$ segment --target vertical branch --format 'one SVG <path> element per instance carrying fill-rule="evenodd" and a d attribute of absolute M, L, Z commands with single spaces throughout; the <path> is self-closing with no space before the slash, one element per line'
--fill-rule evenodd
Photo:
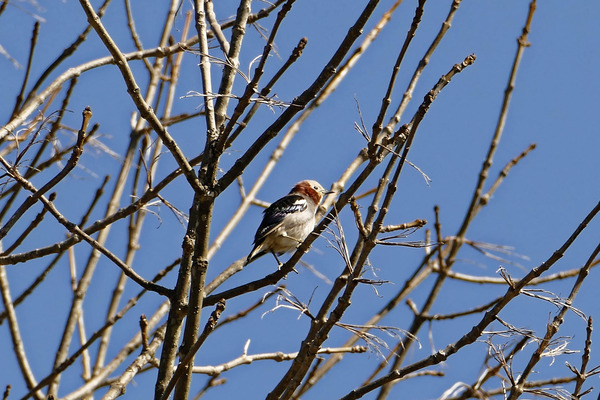
<path fill-rule="evenodd" d="M 193 204 L 190 210 L 190 221 L 189 225 L 193 230 L 194 243 L 193 244 L 190 275 L 190 288 L 189 303 L 187 309 L 187 317 L 183 340 L 180 351 L 183 356 L 186 356 L 192 352 L 192 346 L 198 336 L 201 313 L 203 305 L 206 274 L 208 267 L 208 254 L 210 226 L 214 203 L 214 199 L 207 196 L 203 198 L 196 194 L 194 197 Z M 189 390 L 191 382 L 191 369 L 186 369 L 181 378 L 177 383 L 174 397 L 184 399 L 189 395 Z M 194 356 L 193 352 L 190 362 L 193 362 Z"/>
<path fill-rule="evenodd" d="M 190 210 L 190 216 L 186 236 L 184 240 L 182 261 L 176 289 L 175 301 L 179 303 L 177 308 L 184 305 L 189 290 L 189 303 L 183 341 L 179 351 L 184 355 L 189 353 L 198 332 L 204 293 L 204 287 L 205 277 L 208 266 L 207 252 L 214 199 L 205 189 L 195 193 Z M 218 164 L 218 157 L 213 152 L 218 133 L 215 120 L 215 112 L 213 106 L 211 77 L 208 42 L 205 4 L 199 0 L 195 0 L 195 23 L 200 45 L 201 60 L 200 66 L 203 89 L 205 94 L 204 101 L 207 133 L 205 149 L 199 174 L 199 179 L 203 184 L 203 188 L 213 188 Z M 161 368 L 155 390 L 155 399 L 160 399 L 164 394 L 173 373 L 173 365 L 176 355 L 176 344 L 180 337 L 182 318 L 181 309 L 169 314 L 168 329 L 172 329 L 173 335 L 169 339 L 168 346 L 163 347 L 163 354 L 161 360 Z M 187 398 L 191 381 L 191 373 L 188 370 L 178 382 L 175 389 L 175 398 Z"/>
<path fill-rule="evenodd" d="M 139 51 L 143 51 L 143 46 L 140 40 L 137 32 L 135 26 L 135 22 L 131 11 L 131 7 L 130 0 L 125 0 L 124 2 L 127 19 L 127 24 L 133 41 L 136 47 Z M 149 72 L 152 73 L 153 68 L 149 61 L 145 57 L 143 60 L 144 64 Z"/>
<path fill-rule="evenodd" d="M 181 361 L 172 377 L 171 381 L 167 387 L 163 395 L 161 400 L 167 400 L 171 391 L 180 377 L 186 374 L 186 370 L 192 370 L 192 362 L 195 355 L 209 335 L 214 331 L 221 314 L 225 308 L 225 300 L 221 300 L 217 304 L 215 309 L 209 318 L 202 333 L 192 346 L 191 346 L 189 351 Z"/>
<path fill-rule="evenodd" d="M 129 265 L 133 265 L 133 257 L 138 246 L 138 238 L 142 224 L 144 211 L 143 209 L 137 214 L 139 218 L 134 218 L 135 214 L 130 215 L 129 234 L 127 244 L 127 252 L 123 263 Z M 127 276 L 122 272 L 113 290 L 111 298 L 109 302 L 106 318 L 107 322 L 116 314 L 127 280 Z M 96 372 L 103 366 L 111 337 L 112 329 L 108 328 L 103 334 L 98 347 L 94 369 Z M 143 156 L 141 153 L 134 169 L 135 180 L 142 171 L 141 162 Z M 137 187 L 134 183 L 133 190 Z M 132 196 L 134 198 L 135 192 Z"/>
<path fill-rule="evenodd" d="M 438 255 L 438 266 L 437 270 L 438 274 L 436 279 L 420 311 L 416 313 L 406 336 L 396 346 L 390 354 L 395 354 L 393 357 L 394 359 L 390 366 L 391 371 L 399 368 L 414 341 L 417 333 L 426 319 L 424 316 L 428 314 L 437 298 L 447 277 L 448 270 L 443 260 L 442 251 L 442 241 L 441 226 L 439 218 L 439 207 L 436 205 L 434 210 L 435 214 L 435 227 L 438 245 L 436 252 Z M 388 397 L 393 386 L 393 382 L 382 386 L 377 398 L 384 399 Z M 378 370 L 383 368 L 387 363 L 380 363 Z"/>
<path fill-rule="evenodd" d="M 163 347 L 157 380 L 155 386 L 155 397 L 159 398 L 163 395 L 164 390 L 172 375 L 174 365 L 177 354 L 177 347 L 181 331 L 181 326 L 183 319 L 183 310 L 187 303 L 187 295 L 189 288 L 189 284 L 193 238 L 194 232 L 189 228 L 195 225 L 193 218 L 190 218 L 187 232 L 185 236 L 183 245 L 184 251 L 175 289 L 175 297 L 171 301 L 171 306 L 166 329 L 165 341 Z M 175 91 L 179 77 L 180 66 L 182 61 L 183 53 L 179 53 L 176 58 L 171 71 L 171 83 L 169 87 L 165 109 L 165 119 L 170 115 L 173 102 L 175 98 Z M 182 35 L 182 39 L 187 36 L 191 19 L 191 15 L 188 11 Z M 155 156 L 160 154 L 160 147 L 158 142 L 155 147 Z"/>
<path fill-rule="evenodd" d="M 91 281 L 101 252 L 93 250 L 85 267 L 78 285 L 77 290 L 73 299 L 67 322 L 65 326 L 55 361 L 54 367 L 58 366 L 66 359 L 68 350 L 78 314 Z M 134 130 L 134 134 L 130 135 L 130 139 L 112 195 L 107 205 L 105 216 L 113 214 L 119 205 L 137 148 L 139 136 Z M 99 16 L 93 9 L 89 1 L 81 0 L 81 4 L 87 15 L 91 26 L 96 30 L 107 46 L 113 53 L 114 60 L 120 60 L 123 74 L 131 73 L 124 58 L 100 22 Z M 159 56 L 156 61 L 153 75 L 151 75 L 145 99 L 140 102 L 146 104 L 151 103 L 156 93 L 155 89 L 159 79 L 163 61 Z M 167 44 L 168 37 L 176 9 L 177 1 L 172 1 L 162 34 L 161 43 L 162 47 Z M 107 239 L 110 231 L 110 225 L 100 232 L 97 242 L 101 247 Z M 127 84 L 138 97 L 132 96 L 134 100 L 140 98 L 138 89 L 131 75 L 131 80 L 126 80 Z M 60 375 L 57 375 L 49 388 L 49 393 L 56 396 Z M 102 357 L 98 357 L 94 370 L 94 374 L 98 371 L 104 361 Z M 136 129 L 141 129 L 146 122 L 142 120 L 137 120 Z"/>
<path fill-rule="evenodd" d="M 221 49 L 226 56 L 229 53 L 230 45 L 222 31 L 221 26 L 217 20 L 216 16 L 214 12 L 213 0 L 207 0 L 205 4 L 206 4 L 206 12 L 205 14 L 211 26 L 211 30 L 219 43 Z"/>
<path fill-rule="evenodd" d="M 195 14 L 195 25 L 199 39 L 200 53 L 200 62 L 199 64 L 201 75 L 202 86 L 204 91 L 204 102 L 205 114 L 208 136 L 211 138 L 217 134 L 217 129 L 213 99 L 213 95 L 211 77 L 211 69 L 209 53 L 205 8 L 203 0 L 194 0 Z"/>
<path fill-rule="evenodd" d="M 72 247 L 68 249 L 69 269 L 71 281 L 71 288 L 74 293 L 77 288 L 77 271 L 75 253 L 74 248 Z M 88 381 L 91 378 L 92 372 L 90 365 L 90 358 L 87 349 L 82 352 L 82 377 L 84 381 Z M 82 310 L 77 319 L 77 326 L 79 333 L 79 340 L 82 345 L 87 342 L 86 337 L 84 314 Z"/>
<path fill-rule="evenodd" d="M 1 265 L 0 268 L 0 290 L 5 310 L 6 310 L 10 333 L 16 358 L 28 389 L 34 388 L 37 384 L 27 358 L 19 327 L 16 313 L 13 304 L 10 292 L 8 280 L 6 273 L 5 266 Z M 34 394 L 37 399 L 41 400 L 45 398 L 40 391 L 36 391 Z"/>
<path fill-rule="evenodd" d="M 593 321 L 592 317 L 590 316 L 587 321 L 586 336 L 584 351 L 582 355 L 582 359 L 581 366 L 580 370 L 578 371 L 567 363 L 567 365 L 576 375 L 576 384 L 572 394 L 573 398 L 579 398 L 581 394 L 582 387 L 587 377 L 587 367 L 590 360 L 591 347 L 592 343 Z"/>
<path fill-rule="evenodd" d="M 34 53 L 36 46 L 39 32 L 40 22 L 36 20 L 33 31 L 31 39 L 29 55 L 25 73 L 20 93 L 16 96 L 16 102 L 12 114 L 13 118 L 17 112 L 23 100 L 24 93 L 27 85 L 31 69 Z"/>
<path fill-rule="evenodd" d="M 185 310 L 188 305 L 188 294 L 190 287 L 194 248 L 196 237 L 196 233 L 195 229 L 198 224 L 198 212 L 195 208 L 198 203 L 194 202 L 190 211 L 190 218 L 188 224 L 187 230 L 182 243 L 183 252 L 179 269 L 177 281 L 174 291 L 174 296 L 171 298 L 167 323 L 165 338 L 163 345 L 155 389 L 155 400 L 161 399 L 166 388 L 173 374 L 175 363 L 178 353 L 178 347 L 182 329 L 182 325 L 185 314 Z"/>
<path fill-rule="evenodd" d="M 227 108 L 229 101 L 229 97 L 232 91 L 234 81 L 239 65 L 239 55 L 241 50 L 242 42 L 246 32 L 247 23 L 250 13 L 251 0 L 241 0 L 239 5 L 235 22 L 232 28 L 232 35 L 226 61 L 221 79 L 219 90 L 219 96 L 216 101 L 215 110 L 215 121 L 218 128 L 222 126 L 226 120 Z M 207 0 L 205 5 L 211 2 Z"/>

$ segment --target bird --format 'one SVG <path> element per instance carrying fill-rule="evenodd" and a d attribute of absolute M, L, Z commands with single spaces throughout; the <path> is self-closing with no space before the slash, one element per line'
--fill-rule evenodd
<path fill-rule="evenodd" d="M 277 257 L 297 248 L 315 228 L 315 214 L 323 196 L 332 192 L 325 189 L 315 180 L 304 180 L 297 183 L 288 194 L 272 203 L 264 212 L 262 221 L 255 234 L 253 248 L 247 257 L 244 266 L 245 266 L 267 253 L 273 254 L 278 264 L 278 270 L 283 265 Z"/>

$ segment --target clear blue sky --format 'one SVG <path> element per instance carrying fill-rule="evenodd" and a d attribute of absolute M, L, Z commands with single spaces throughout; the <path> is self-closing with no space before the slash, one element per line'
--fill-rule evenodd
<path fill-rule="evenodd" d="M 469 239 L 512 247 L 527 259 L 509 257 L 523 269 L 464 250 L 454 270 L 475 275 L 495 276 L 500 264 L 516 277 L 545 260 L 561 245 L 600 198 L 600 74 L 600 3 L 596 1 L 538 1 L 527 48 L 521 63 L 503 137 L 491 171 L 493 180 L 504 165 L 534 142 L 538 147 L 512 171 L 467 233 Z M 412 115 L 424 95 L 450 67 L 474 52 L 477 62 L 458 75 L 435 101 L 419 130 L 408 158 L 433 180 L 428 186 L 417 170 L 405 169 L 388 223 L 403 223 L 421 217 L 433 223 L 433 205 L 439 205 L 444 235 L 456 234 L 467 206 L 495 126 L 519 36 L 527 16 L 528 1 L 509 0 L 500 2 L 464 0 L 450 29 L 423 74 L 405 118 Z M 398 50 L 412 19 L 416 1 L 405 1 L 376 41 L 331 98 L 312 114 L 259 195 L 267 202 L 284 195 L 297 180 L 316 179 L 326 187 L 336 180 L 362 145 L 363 138 L 353 128 L 358 100 L 367 128 L 374 122 Z M 360 12 L 364 2 L 353 0 L 326 1 L 299 0 L 294 6 L 276 42 L 281 58 L 272 57 L 270 72 L 278 68 L 301 37 L 308 37 L 308 47 L 284 84 L 274 90 L 280 100 L 289 101 L 312 82 Z M 44 18 L 32 76 L 36 77 L 85 26 L 85 16 L 76 1 L 40 2 L 44 11 L 14 0 L 0 18 L 0 43 L 17 62 L 26 65 L 28 40 L 34 22 L 27 9 Z M 242 335 L 233 324 L 209 339 L 197 358 L 197 364 L 218 364 L 239 356 L 246 340 L 251 338 L 250 353 L 297 350 L 309 321 L 284 308 L 261 318 L 262 310 L 250 316 Z M 81 77 L 65 122 L 78 127 L 81 109 L 90 104 L 106 145 L 121 154 L 128 140 L 130 116 L 135 107 L 127 97 L 122 79 L 115 66 L 106 66 Z M 53 314 L 71 300 L 67 285 L 67 259 L 24 308 L 26 319 L 20 320 L 34 371 L 39 380 L 49 372 L 65 314 Z M 394 295 L 422 257 L 423 250 L 400 247 L 375 252 L 371 260 L 379 279 L 394 282 L 375 291 L 368 287 L 359 289 L 343 322 L 362 324 Z M 145 243 L 160 243 L 152 253 L 147 249 L 136 256 L 134 267 L 148 277 L 178 256 L 184 229 L 164 206 L 160 211 L 161 220 L 148 216 Z M 207 399 L 237 398 L 242 387 L 246 398 L 263 398 L 288 366 L 265 360 L 258 370 L 244 365 L 223 375 L 230 382 L 208 392 Z M 392 107 L 396 106 L 411 74 L 448 13 L 451 1 L 430 0 L 417 35 L 402 67 Z M 346 355 L 345 364 L 333 373 L 341 383 L 317 386 L 306 399 L 338 398 L 363 381 L 380 359 L 375 355 Z M 262 210 L 252 209 L 212 261 L 209 278 L 248 253 Z M 449 295 L 433 307 L 435 313 L 453 312 L 488 301 L 505 290 L 451 282 L 445 289 Z M 80 168 L 62 188 L 72 194 L 59 197 L 57 205 L 76 221 L 101 179 Z M 529 299 L 509 308 L 500 316 L 513 324 L 542 332 L 555 308 Z M 165 4 L 132 2 L 138 32 L 147 47 L 156 42 Z M 303 301 L 319 305 L 329 286 L 304 268 L 284 282 Z M 7 122 L 23 72 L 0 56 L 1 120 Z M 600 237 L 600 222 L 596 220 L 552 271 L 576 268 L 584 262 Z M 453 379 L 471 382 L 484 359 L 482 344 L 477 350 L 455 356 L 440 368 Z M 396 386 L 396 398 L 437 398 L 447 389 L 448 379 L 426 377 Z M 23 384 L 14 362 L 7 325 L 0 325 L 0 359 L 10 358 L 15 367 L 5 371 L 6 362 L 0 362 L 0 389 L 11 383 L 15 399 L 23 392 Z M 336 252 L 320 238 L 305 259 L 331 280 L 342 268 Z M 202 121 L 197 120 L 170 131 L 190 157 L 196 155 L 204 144 Z M 123 20 L 122 2 L 113 2 L 103 21 L 123 51 L 134 50 Z M 434 348 L 438 349 L 464 335 L 479 317 L 445 323 L 433 325 Z M 594 270 L 574 305 L 595 318 L 599 312 L 596 290 L 600 279 Z M 46 262 L 8 267 L 12 294 L 18 294 Z M 201 89 L 195 57 L 190 55 L 182 71 L 179 94 Z M 87 154 L 81 160 L 86 169 L 115 174 L 119 161 L 104 154 Z M 78 51 L 69 67 L 109 54 L 92 32 L 90 41 Z M 216 233 L 238 203 L 237 189 L 231 188 L 217 205 L 214 227 Z M 267 256 L 234 278 L 231 286 L 264 276 L 275 266 Z M 187 213 L 192 195 L 182 181 L 164 191 L 168 200 Z M 145 398 L 153 392 L 154 372 L 138 377 L 124 398 Z M 574 335 L 572 347 L 581 349 L 585 331 L 583 322 L 570 314 L 564 336 Z M 263 126 L 257 124 L 222 159 L 226 169 Z M 110 291 L 118 270 L 104 259 L 97 274 L 106 274 L 105 284 L 92 287 L 92 292 Z M 402 305 L 382 323 L 406 328 L 412 313 Z M 416 361 L 430 354 L 431 345 L 424 329 L 420 336 L 422 347 L 412 349 L 406 362 Z M 242 72 L 262 48 L 253 28 L 247 38 L 259 44 L 249 47 L 240 60 Z M 174 113 L 195 111 L 202 102 L 197 98 L 177 98 Z M 271 154 L 268 150 L 245 172 L 244 181 L 251 183 Z M 553 374 L 568 375 L 564 360 L 578 366 L 579 354 L 558 359 Z M 227 309 L 232 311 L 263 295 L 264 291 L 230 301 Z M 124 229 L 114 229 L 111 249 L 122 256 Z M 349 209 L 342 217 L 351 245 L 356 235 Z M 136 312 L 151 312 L 161 299 L 149 295 Z M 340 329 L 334 330 L 328 346 L 342 345 L 348 335 Z M 63 395 L 79 384 L 79 376 L 63 376 Z M 569 295 L 571 280 L 547 287 L 560 295 Z M 86 313 L 105 313 L 106 305 L 86 302 Z M 56 298 L 56 307 L 36 308 L 40 298 Z M 83 243 L 76 248 L 79 264 L 83 264 L 89 252 Z M 138 328 L 134 325 L 118 328 L 118 332 L 128 339 Z M 420 305 L 429 286 L 410 297 Z M 61 238 L 65 231 L 49 223 L 48 231 Z M 380 16 L 393 2 L 384 0 L 376 12 Z M 165 154 L 162 174 L 174 164 Z M 193 390 L 204 385 L 204 377 L 194 379 Z M 265 113 L 265 125 L 281 110 L 274 109 L 274 114 Z M 184 18 L 178 17 L 175 35 L 179 35 Z M 422 240 L 424 232 L 418 232 L 406 240 Z M 264 2 L 253 2 L 253 12 L 264 6 Z M 538 368 L 543 371 L 550 363 L 545 359 Z M 90 333 L 98 327 L 95 320 L 87 329 Z M 260 23 L 270 29 L 273 18 Z M 593 352 L 591 366 L 600 363 Z M 131 64 L 140 72 L 141 62 Z M 129 294 L 139 290 L 131 284 Z M 191 7 L 184 1 L 182 11 Z"/>

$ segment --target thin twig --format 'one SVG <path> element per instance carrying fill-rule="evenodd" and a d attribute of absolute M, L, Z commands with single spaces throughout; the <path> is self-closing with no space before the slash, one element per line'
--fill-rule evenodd
<path fill-rule="evenodd" d="M 593 321 L 591 315 L 588 319 L 586 330 L 586 337 L 584 351 L 582 355 L 582 361 L 578 376 L 577 377 L 576 386 L 572 396 L 576 397 L 580 395 L 583 383 L 589 374 L 587 371 L 587 366 L 590 360 L 591 347 L 592 343 Z M 590 371 L 598 373 L 598 368 L 596 367 Z M 584 378 L 582 380 L 580 376 Z"/>
<path fill-rule="evenodd" d="M 17 112 L 23 100 L 25 89 L 27 85 L 32 65 L 34 53 L 36 46 L 39 33 L 40 21 L 35 21 L 34 28 L 32 33 L 28 60 L 22 85 L 20 93 L 16 96 L 16 102 L 12 114 L 13 117 Z"/>
<path fill-rule="evenodd" d="M 86 135 L 87 127 L 91 118 L 92 114 L 90 107 L 88 105 L 83 112 L 83 119 L 81 128 L 78 134 L 77 140 L 70 157 L 65 166 L 61 171 L 38 190 L 35 191 L 33 195 L 28 197 L 0 230 L 0 239 L 4 238 L 8 232 L 21 217 L 25 212 L 29 208 L 41 197 L 53 187 L 66 177 L 71 170 L 75 167 L 82 153 L 84 140 Z M 19 174 L 15 166 L 12 166 L 0 156 L 0 162 L 9 174 L 14 177 Z"/>
<path fill-rule="evenodd" d="M 88 35 L 92 30 L 91 26 L 87 24 L 82 33 L 78 35 L 74 42 L 67 47 L 62 52 L 44 71 L 32 87 L 26 97 L 25 104 L 30 103 L 31 100 L 36 97 L 37 92 L 43 83 L 58 66 L 76 51 L 79 46 L 86 41 Z M 105 0 L 98 10 L 98 16 L 102 18 L 111 0 Z M 70 79 L 77 76 L 75 73 Z M 24 107 L 21 107 L 20 113 L 22 112 Z M 40 103 L 43 102 L 43 99 L 39 99 Z"/>
<path fill-rule="evenodd" d="M 600 242 L 592 252 L 584 266 L 581 269 L 568 297 L 559 311 L 554 317 L 552 322 L 547 325 L 546 333 L 543 339 L 538 342 L 538 346 L 531 356 L 529 361 L 519 376 L 512 388 L 507 398 L 510 400 L 516 400 L 524 391 L 524 385 L 535 366 L 544 355 L 550 344 L 553 337 L 558 331 L 564 320 L 565 314 L 571 309 L 575 298 L 584 281 L 588 275 L 593 261 L 600 253 Z"/>
<path fill-rule="evenodd" d="M 136 29 L 135 24 L 131 10 L 130 0 L 125 0 L 124 2 L 127 19 L 127 24 L 133 41 L 135 46 L 139 51 L 143 51 L 143 46 L 140 39 Z M 147 58 L 143 58 L 144 65 L 145 65 L 147 70 L 152 73 L 153 68 Z M 88 27 L 91 31 L 91 25 L 88 25 Z"/>
<path fill-rule="evenodd" d="M 426 0 L 419 0 L 413 19 L 412 23 L 397 57 L 396 62 L 393 68 L 389 83 L 382 101 L 377 118 L 373 125 L 372 132 L 372 136 L 370 142 L 370 147 L 369 149 L 372 153 L 376 148 L 375 144 L 380 142 L 379 135 L 382 129 L 383 120 L 388 108 L 391 103 L 391 97 L 393 90 L 401 64 L 419 25 L 424 11 L 424 7 Z M 395 5 L 399 5 L 397 2 Z"/>
<path fill-rule="evenodd" d="M 297 352 L 289 353 L 275 352 L 277 353 L 265 353 L 250 355 L 244 353 L 243 355 L 226 363 L 215 366 L 194 366 L 192 370 L 193 373 L 204 374 L 212 376 L 217 376 L 224 372 L 236 367 L 243 365 L 250 364 L 256 361 L 271 360 L 278 362 L 287 361 L 295 359 L 298 354 Z M 351 347 L 323 348 L 318 350 L 316 354 L 338 354 L 363 353 L 368 350 L 366 346 L 355 346 Z"/>

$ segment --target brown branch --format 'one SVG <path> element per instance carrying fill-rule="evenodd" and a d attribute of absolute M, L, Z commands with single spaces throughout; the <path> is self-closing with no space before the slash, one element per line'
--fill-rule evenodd
<path fill-rule="evenodd" d="M 206 17 L 210 24 L 211 29 L 221 48 L 224 54 L 229 54 L 230 45 L 228 41 L 222 31 L 221 26 L 218 22 L 214 11 L 213 0 L 206 0 Z"/>
<path fill-rule="evenodd" d="M 22 243 L 29 235 L 42 221 L 47 211 L 44 207 L 30 223 L 13 243 L 4 250 L 0 255 L 4 256 L 13 252 L 16 248 L 22 244 Z M 56 193 L 54 192 L 49 195 L 49 200 L 53 202 L 56 197 Z"/>
<path fill-rule="evenodd" d="M 590 374 L 588 375 L 587 367 L 590 360 L 591 347 L 592 343 L 592 334 L 593 330 L 592 317 L 590 316 L 587 321 L 585 345 L 583 353 L 582 352 L 581 368 L 578 370 L 567 362 L 566 365 L 574 372 L 576 380 L 576 384 L 572 396 L 574 399 L 581 398 L 582 394 L 581 392 L 583 384 L 587 378 Z M 598 369 L 596 368 L 589 372 L 598 373 Z"/>
<path fill-rule="evenodd" d="M 298 354 L 297 352 L 291 353 L 284 353 L 280 352 L 272 353 L 265 353 L 249 355 L 244 351 L 244 354 L 226 363 L 215 366 L 194 366 L 192 370 L 193 373 L 204 374 L 212 376 L 217 376 L 224 372 L 241 365 L 251 364 L 256 361 L 269 360 L 280 362 L 292 360 L 296 358 Z M 366 346 L 354 346 L 352 347 L 326 348 L 319 349 L 317 353 L 320 354 L 338 354 L 363 353 L 368 350 Z"/>
<path fill-rule="evenodd" d="M 79 46 L 86 41 L 88 35 L 92 30 L 92 26 L 87 25 L 82 33 L 78 35 L 74 42 L 62 51 L 62 53 L 52 62 L 50 66 L 45 69 L 29 92 L 26 98 L 25 104 L 29 103 L 36 95 L 36 93 L 42 84 L 59 65 L 74 53 Z M 98 10 L 98 15 L 102 17 L 111 0 L 105 0 Z M 20 111 L 24 111 L 22 106 Z M 77 74 L 72 76 L 75 77 L 79 75 Z"/>
<path fill-rule="evenodd" d="M 404 41 L 401 49 L 398 54 L 390 79 L 386 92 L 383 98 L 377 118 L 372 127 L 372 136 L 370 143 L 369 151 L 374 152 L 376 148 L 375 144 L 380 142 L 379 134 L 381 133 L 382 129 L 383 120 L 391 102 L 391 97 L 400 67 L 406 53 L 419 26 L 424 11 L 424 7 L 426 0 L 419 0 L 413 19 L 412 23 Z M 399 3 L 395 3 L 394 6 L 400 5 Z M 389 11 L 393 12 L 393 8 Z"/>
<path fill-rule="evenodd" d="M 151 343 L 145 347 L 142 353 L 128 366 L 123 374 L 121 374 L 117 380 L 111 384 L 109 389 L 102 399 L 108 400 L 115 399 L 125 393 L 126 387 L 127 385 L 137 374 L 146 365 L 152 360 L 155 353 L 163 341 L 166 328 L 163 324 L 156 332 Z"/>
<path fill-rule="evenodd" d="M 221 320 L 219 324 L 214 328 L 217 329 L 227 324 L 235 321 L 244 317 L 261 306 L 270 298 L 274 295 L 278 294 L 282 289 L 286 289 L 284 285 L 281 286 L 261 297 L 261 299 L 251 306 L 241 311 L 226 318 Z"/>
<path fill-rule="evenodd" d="M 549 346 L 553 337 L 558 331 L 564 320 L 564 316 L 571 308 L 577 294 L 588 274 L 594 260 L 600 253 L 600 242 L 592 252 L 584 266 L 580 269 L 579 274 L 574 284 L 568 297 L 559 311 L 555 316 L 552 322 L 547 325 L 546 333 L 543 339 L 538 342 L 538 346 L 531 356 L 529 361 L 521 373 L 513 386 L 507 398 L 510 400 L 516 400 L 524 391 L 524 385 L 535 366 L 543 356 L 545 351 Z"/>
<path fill-rule="evenodd" d="M 34 27 L 31 38 L 30 45 L 28 60 L 20 92 L 17 96 L 15 105 L 13 109 L 12 116 L 16 114 L 23 100 L 25 90 L 29 77 L 31 70 L 35 48 L 36 48 L 40 25 L 40 21 L 39 20 L 34 23 Z"/>
<path fill-rule="evenodd" d="M 423 219 L 417 219 L 417 220 L 407 223 L 395 225 L 389 225 L 385 226 L 380 229 L 380 233 L 387 233 L 399 230 L 405 230 L 415 228 L 420 228 L 426 225 L 427 221 Z"/>
<path fill-rule="evenodd" d="M 221 300 L 217 304 L 215 309 L 209 318 L 201 335 L 192 346 L 178 366 L 164 392 L 161 398 L 163 400 L 168 399 L 170 393 L 179 379 L 182 377 L 186 370 L 191 370 L 190 365 L 194 358 L 195 354 L 200 348 L 206 339 L 215 328 L 221 314 L 225 308 L 225 300 Z"/>
<path fill-rule="evenodd" d="M 370 376 L 367 381 L 368 382 L 373 379 L 376 374 L 389 364 L 391 370 L 397 369 L 402 363 L 422 325 L 428 320 L 426 317 L 433 306 L 447 278 L 447 273 L 449 266 L 444 263 L 442 252 L 442 241 L 441 224 L 439 218 L 439 207 L 435 206 L 434 210 L 435 214 L 435 227 L 437 239 L 439 244 L 435 252 L 438 256 L 437 261 L 437 277 L 423 305 L 419 311 L 415 313 L 413 320 L 408 330 L 409 335 L 402 339 L 398 343 L 391 352 L 389 356 L 393 358 L 393 362 L 390 363 L 386 360 L 381 362 Z M 392 389 L 392 385 L 383 385 L 378 397 L 385 398 Z"/>
<path fill-rule="evenodd" d="M 14 353 L 27 388 L 31 390 L 36 399 L 42 400 L 44 397 L 42 393 L 35 389 L 37 382 L 29 363 L 22 338 L 10 291 L 8 279 L 4 265 L 0 267 L 0 292 L 7 315 L 8 322 Z"/>
<path fill-rule="evenodd" d="M 479 284 L 495 284 L 506 285 L 506 279 L 499 277 L 479 276 L 469 275 L 453 271 L 448 271 L 449 278 Z M 531 281 L 527 286 L 533 286 L 542 284 L 548 282 L 570 278 L 578 275 L 580 270 L 579 268 L 559 272 L 542 277 L 537 278 Z M 598 266 L 597 262 L 591 266 Z"/>
<path fill-rule="evenodd" d="M 70 157 L 65 166 L 58 174 L 51 179 L 40 189 L 35 191 L 33 195 L 28 197 L 0 230 L 0 239 L 4 238 L 8 232 L 27 210 L 41 197 L 59 182 L 66 177 L 69 172 L 75 167 L 83 150 L 83 145 L 86 134 L 87 127 L 92 115 L 89 105 L 83 112 L 83 119 L 81 128 L 79 131 L 77 140 Z M 12 166 L 0 156 L 0 162 L 6 170 L 9 175 L 16 179 L 15 176 L 19 174 L 16 166 Z"/>
<path fill-rule="evenodd" d="M 460 238 L 464 237 L 468 228 L 474 217 L 479 209 L 479 205 L 483 194 L 483 187 L 487 179 L 493 160 L 494 156 L 502 135 L 508 113 L 509 106 L 516 80 L 516 76 L 524 51 L 527 46 L 527 35 L 529 31 L 535 7 L 535 0 L 533 0 L 530 5 L 529 13 L 524 27 L 522 36 L 517 40 L 518 46 L 507 85 L 504 94 L 503 101 L 495 131 L 486 157 L 479 174 L 478 181 L 469 206 L 461 226 L 456 236 Z M 449 253 L 448 259 L 451 264 L 459 249 L 460 245 L 453 245 Z"/>
<path fill-rule="evenodd" d="M 133 41 L 135 46 L 139 51 L 143 51 L 143 46 L 140 39 L 136 29 L 134 19 L 131 11 L 131 7 L 130 0 L 125 0 L 124 2 L 127 19 L 127 23 L 131 37 Z M 153 68 L 147 58 L 143 58 L 142 60 L 147 69 L 149 73 L 152 73 Z M 87 29 L 91 30 L 93 26 L 88 25 Z"/>
<path fill-rule="evenodd" d="M 502 170 L 496 180 L 491 187 L 486 193 L 482 195 L 479 201 L 479 208 L 487 204 L 489 200 L 506 177 L 512 168 L 515 166 L 525 157 L 533 150 L 536 148 L 536 144 L 534 143 L 529 145 L 527 149 L 517 156 L 510 161 Z"/>
<path fill-rule="evenodd" d="M 468 310 L 443 315 L 437 314 L 433 314 L 429 315 L 420 313 L 419 316 L 427 320 L 437 320 L 435 321 L 453 319 L 465 316 L 483 312 L 487 310 L 497 303 L 501 299 L 500 297 L 492 300 L 485 304 L 473 308 Z M 413 309 L 413 307 L 410 308 Z"/>

